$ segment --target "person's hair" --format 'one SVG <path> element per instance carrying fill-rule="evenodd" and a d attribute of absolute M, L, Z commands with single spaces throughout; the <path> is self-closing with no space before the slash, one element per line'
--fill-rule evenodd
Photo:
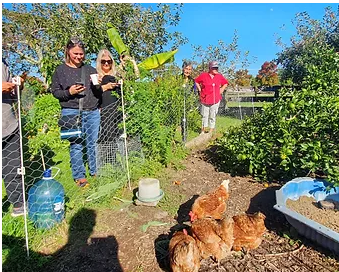
<path fill-rule="evenodd" d="M 85 57 L 85 46 L 81 39 L 77 37 L 73 36 L 75 37 L 71 37 L 67 43 L 65 49 L 65 59 L 66 63 L 68 63 L 70 59 L 69 52 L 69 50 L 77 46 L 83 49 L 84 53 L 84 59 Z"/>
<path fill-rule="evenodd" d="M 182 69 L 186 68 L 188 66 L 193 66 L 192 63 L 193 62 L 188 61 L 184 61 L 182 65 Z"/>
<path fill-rule="evenodd" d="M 101 49 L 98 54 L 96 61 L 96 69 L 99 75 L 103 75 L 104 73 L 102 69 L 101 62 L 101 60 L 104 55 L 108 55 L 112 61 L 112 65 L 109 74 L 115 76 L 116 72 L 115 66 L 115 62 L 111 53 L 106 49 Z"/>

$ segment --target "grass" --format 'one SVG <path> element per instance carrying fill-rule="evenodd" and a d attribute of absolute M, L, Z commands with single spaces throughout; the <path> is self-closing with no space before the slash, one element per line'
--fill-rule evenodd
<path fill-rule="evenodd" d="M 227 107 L 231 108 L 232 107 L 261 107 L 265 104 L 263 103 L 273 103 L 271 102 L 242 102 L 232 101 L 228 101 L 227 103 Z"/>
<path fill-rule="evenodd" d="M 225 116 L 217 116 L 216 123 L 216 132 L 221 134 L 228 130 L 232 127 L 236 127 L 241 125 L 242 121 L 242 120 Z"/>
<path fill-rule="evenodd" d="M 272 92 L 258 93 L 256 96 L 254 92 L 228 92 L 230 91 L 226 92 L 226 97 L 274 97 L 275 92 Z"/>

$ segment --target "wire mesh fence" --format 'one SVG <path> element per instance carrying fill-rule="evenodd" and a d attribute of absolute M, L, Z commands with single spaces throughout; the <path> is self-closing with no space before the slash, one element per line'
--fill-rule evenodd
<path fill-rule="evenodd" d="M 223 98 L 220 104 L 218 114 L 222 116 L 226 116 L 242 120 L 247 116 L 249 116 L 261 111 L 262 109 L 263 103 L 269 102 L 273 102 L 276 98 L 275 92 L 265 92 L 255 93 L 253 89 L 248 88 L 241 91 L 235 91 L 229 88 L 223 96 Z"/>
<path fill-rule="evenodd" d="M 113 103 L 103 106 L 97 116 L 92 116 L 85 110 L 82 114 L 82 139 L 61 140 L 58 122 L 61 114 L 71 114 L 61 110 L 58 100 L 51 94 L 39 95 L 27 84 L 22 92 L 20 110 L 17 104 L 14 105 L 17 119 L 21 121 L 21 136 L 18 128 L 11 137 L 3 139 L 3 162 L 2 219 L 3 235 L 10 237 L 14 236 L 28 239 L 27 247 L 31 238 L 40 235 L 39 226 L 37 217 L 28 211 L 25 217 L 11 217 L 17 201 L 22 202 L 24 196 L 37 195 L 36 191 L 30 195 L 30 190 L 42 180 L 48 180 L 50 185 L 40 191 L 40 202 L 48 202 L 43 194 L 48 191 L 51 209 L 41 207 L 35 212 L 56 221 L 45 228 L 50 229 L 59 223 L 60 210 L 67 216 L 73 213 L 79 205 L 101 205 L 109 202 L 117 190 L 128 183 L 130 179 L 135 180 L 143 167 L 147 167 L 147 161 L 156 161 L 163 165 L 168 164 L 176 151 L 183 147 L 185 143 L 200 133 L 201 126 L 200 103 L 197 95 L 190 86 L 182 84 L 181 79 L 176 76 L 158 75 L 155 80 L 140 82 L 125 82 Z M 219 115 L 243 119 L 245 115 L 252 114 L 257 111 L 254 97 L 243 99 L 240 94 L 229 96 L 227 92 L 219 106 Z M 90 186 L 86 188 L 79 187 L 75 182 L 78 173 L 87 178 Z M 24 190 L 21 181 L 22 176 L 17 172 L 20 167 L 20 158 L 23 158 L 24 176 Z M 50 182 L 53 178 L 63 187 L 63 195 L 54 183 Z M 95 143 L 93 149 L 86 140 L 91 135 Z M 53 169 L 51 176 L 43 177 L 45 169 Z M 22 152 L 20 152 L 19 142 L 22 138 Z M 80 162 L 73 159 L 81 157 Z M 3 121 L 8 118 L 3 115 Z M 28 208 L 32 203 L 26 203 Z M 34 200 L 25 198 L 29 202 Z"/>
<path fill-rule="evenodd" d="M 21 132 L 17 129 L 14 136 L 3 140 L 3 160 L 2 223 L 4 237 L 15 237 L 28 238 L 27 247 L 32 247 L 31 240 L 40 235 L 42 230 L 54 228 L 60 221 L 57 214 L 71 214 L 79 204 L 94 205 L 100 205 L 104 202 L 109 203 L 111 196 L 120 188 L 128 183 L 129 175 L 133 175 L 149 160 L 154 160 L 164 164 L 170 160 L 173 146 L 183 146 L 183 141 L 187 140 L 188 130 L 195 126 L 196 119 L 199 115 L 197 107 L 197 96 L 178 86 L 175 78 L 169 81 L 135 82 L 124 85 L 125 97 L 121 94 L 114 102 L 100 109 L 100 120 L 84 111 L 81 115 L 83 133 L 81 138 L 61 139 L 58 122 L 62 114 L 77 114 L 79 111 L 66 112 L 60 108 L 59 101 L 50 94 L 37 95 L 27 84 L 22 92 L 20 111 L 17 102 L 14 106 L 17 120 L 21 121 Z M 24 194 L 26 198 L 26 207 L 30 208 L 37 203 L 42 203 L 34 212 L 26 210 L 26 217 L 13 217 L 13 210 L 19 198 L 21 204 Z M 81 188 L 75 183 L 76 173 L 82 173 L 90 184 L 88 188 Z M 87 144 L 86 137 L 95 132 L 98 124 L 98 136 L 94 150 Z M 21 177 L 18 173 L 21 157 L 23 158 L 24 176 L 24 190 L 21 181 Z M 63 194 L 56 187 L 52 179 L 62 186 Z M 45 169 L 53 169 L 50 176 L 44 176 Z M 18 139 L 22 139 L 22 152 L 20 153 Z M 40 224 L 48 220 L 52 220 L 51 224 Z M 95 158 L 95 166 L 90 164 L 94 162 L 89 157 Z M 81 156 L 80 162 L 73 160 Z M 40 184 L 50 184 L 42 188 Z M 48 203 L 51 209 L 45 208 Z M 59 195 L 63 198 L 60 203 Z"/>

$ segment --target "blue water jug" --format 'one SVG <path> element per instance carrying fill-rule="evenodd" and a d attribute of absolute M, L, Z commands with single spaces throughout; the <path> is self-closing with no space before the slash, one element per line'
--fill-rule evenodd
<path fill-rule="evenodd" d="M 52 178 L 51 173 L 51 169 L 46 169 L 43 174 L 43 178 L 31 187 L 28 193 L 28 215 L 30 219 L 34 222 L 35 227 L 40 228 L 48 229 L 52 228 L 55 224 L 60 223 L 64 218 L 64 188 L 59 182 Z"/>

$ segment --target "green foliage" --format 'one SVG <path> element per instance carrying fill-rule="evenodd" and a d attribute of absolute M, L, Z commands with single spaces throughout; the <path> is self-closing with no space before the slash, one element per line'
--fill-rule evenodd
<path fill-rule="evenodd" d="M 194 52 L 193 55 L 194 59 L 197 64 L 197 68 L 196 68 L 199 72 L 208 71 L 208 62 L 214 60 L 219 62 L 219 70 L 229 81 L 229 86 L 234 86 L 236 82 L 234 82 L 237 77 L 235 73 L 239 68 L 240 64 L 240 69 L 244 69 L 250 64 L 249 57 L 249 51 L 240 51 L 238 43 L 239 37 L 236 29 L 232 38 L 232 42 L 228 44 L 221 40 L 219 40 L 217 45 L 209 45 L 205 48 L 199 45 L 194 45 L 193 48 Z"/>
<path fill-rule="evenodd" d="M 64 59 L 64 48 L 70 36 L 78 35 L 84 41 L 86 49 L 86 57 L 93 61 L 100 49 L 106 48 L 115 53 L 107 34 L 107 23 L 111 24 L 119 33 L 124 44 L 129 48 L 129 52 L 138 62 L 152 55 L 163 52 L 165 47 L 176 48 L 188 41 L 178 32 L 172 29 L 179 23 L 182 4 L 158 4 L 156 8 L 144 8 L 139 4 L 123 3 L 33 3 L 31 4 L 13 4 L 11 9 L 4 7 L 2 20 L 3 30 L 3 54 L 8 60 L 11 70 L 15 74 L 19 74 L 23 71 L 35 72 L 41 75 L 48 85 L 55 68 Z"/>
<path fill-rule="evenodd" d="M 42 94 L 46 94 L 47 90 L 47 89 L 43 82 L 38 78 L 33 76 L 28 76 L 25 82 L 25 88 L 29 89 L 29 90 L 33 91 L 36 96 Z"/>
<path fill-rule="evenodd" d="M 147 70 L 151 70 L 159 67 L 166 63 L 175 61 L 174 60 L 174 56 L 178 51 L 178 49 L 175 50 L 161 53 L 153 55 L 149 57 L 139 64 L 138 65 L 138 66 Z"/>
<path fill-rule="evenodd" d="M 140 136 L 142 144 L 146 154 L 152 159 L 166 165 L 170 162 L 175 150 L 174 136 L 177 128 L 180 126 L 183 115 L 183 98 L 184 92 L 176 77 L 170 75 L 166 75 L 158 78 L 153 82 L 127 82 L 124 88 L 125 92 L 125 98 L 128 104 L 126 108 L 126 112 L 128 117 L 126 123 L 126 129 L 131 136 Z M 187 111 L 193 108 L 195 103 L 194 94 L 190 94 L 186 100 L 186 107 Z"/>
<path fill-rule="evenodd" d="M 27 114 L 23 116 L 23 121 L 24 135 L 28 138 L 28 143 L 29 151 L 31 155 L 35 155 L 44 147 L 48 147 L 49 149 L 57 151 L 60 147 L 64 146 L 60 139 L 60 134 L 58 124 L 59 117 L 60 111 L 60 106 L 58 100 L 54 98 L 52 94 L 47 94 L 36 97 L 35 102 L 33 108 L 29 110 Z"/>
<path fill-rule="evenodd" d="M 127 53 L 129 51 L 127 47 L 122 40 L 118 32 L 113 26 L 110 22 L 106 25 L 110 28 L 107 31 L 108 36 L 111 43 L 114 48 L 118 53 L 120 56 L 123 52 Z"/>
<path fill-rule="evenodd" d="M 332 11 L 331 7 L 327 7 L 322 20 L 314 19 L 311 18 L 308 13 L 304 12 L 297 14 L 294 22 L 296 26 L 297 34 L 291 38 L 291 46 L 288 47 L 281 42 L 281 38 L 277 39 L 277 44 L 281 46 L 284 50 L 278 54 L 278 64 L 282 65 L 281 78 L 282 81 L 291 80 L 294 84 L 298 85 L 302 82 L 305 76 L 308 72 L 306 66 L 313 63 L 316 66 L 318 61 L 313 55 L 315 50 L 320 46 L 328 45 L 334 48 L 335 51 L 339 52 L 339 36 L 338 28 L 339 20 L 338 22 L 339 15 L 338 11 Z"/>
<path fill-rule="evenodd" d="M 338 159 L 339 149 L 339 73 L 338 69 L 339 57 L 332 49 L 322 46 L 315 50 L 313 54 L 314 60 L 318 59 L 317 66 L 312 62 L 305 66 L 307 73 L 303 82 L 301 91 L 290 91 L 286 89 L 282 90 L 280 98 L 272 104 L 264 104 L 262 113 L 246 119 L 241 127 L 225 133 L 223 137 L 217 142 L 219 159 L 222 168 L 235 173 L 250 174 L 261 180 L 269 180 L 286 181 L 298 176 L 317 175 L 326 176 L 328 180 L 335 185 L 339 185 L 339 163 Z"/>

